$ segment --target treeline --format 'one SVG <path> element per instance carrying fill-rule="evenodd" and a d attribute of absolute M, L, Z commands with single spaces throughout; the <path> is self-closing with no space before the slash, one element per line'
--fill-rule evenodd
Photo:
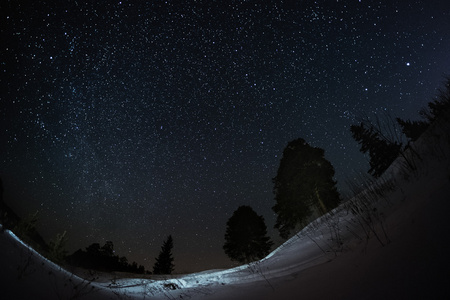
<path fill-rule="evenodd" d="M 65 258 L 65 261 L 70 265 L 83 268 L 109 272 L 112 271 L 126 272 L 142 274 L 146 273 L 144 266 L 136 264 L 136 262 L 128 263 L 128 259 L 124 256 L 120 257 L 114 254 L 114 246 L 112 241 L 108 241 L 102 246 L 98 243 L 94 243 L 87 247 L 85 251 L 80 249 Z"/>
<path fill-rule="evenodd" d="M 68 239 L 65 231 L 53 238 L 48 244 L 35 228 L 38 222 L 38 211 L 21 219 L 5 202 L 1 201 L 0 219 L 2 226 L 2 230 L 6 229 L 10 229 L 22 240 L 45 257 L 52 261 L 61 265 L 67 264 L 72 266 L 101 271 L 116 271 L 142 274 L 146 273 L 145 268 L 135 262 L 129 263 L 126 257 L 120 257 L 114 254 L 114 249 L 113 242 L 108 241 L 101 248 L 99 243 L 94 243 L 87 247 L 85 251 L 80 249 L 68 256 L 65 247 Z M 1 185 L 1 177 L 0 179 L 0 187 Z"/>
<path fill-rule="evenodd" d="M 155 260 L 153 271 L 145 270 L 145 266 L 139 265 L 135 262 L 129 263 L 125 256 L 121 257 L 115 254 L 113 241 L 108 241 L 102 246 L 98 243 L 94 243 L 85 248 L 85 250 L 80 249 L 68 256 L 65 248 L 68 238 L 65 230 L 63 233 L 57 234 L 48 244 L 39 233 L 36 228 L 39 218 L 39 213 L 38 211 L 23 218 L 21 218 L 6 204 L 3 198 L 3 191 L 4 191 L 2 179 L 0 177 L 0 218 L 1 230 L 9 229 L 13 232 L 23 241 L 48 259 L 60 265 L 69 265 L 86 269 L 111 272 L 109 271 L 115 271 L 142 274 L 171 274 L 174 270 L 172 251 L 173 245 L 173 239 L 170 234 L 162 245 L 159 255 Z"/>
<path fill-rule="evenodd" d="M 141 274 L 171 274 L 174 270 L 172 251 L 173 245 L 173 239 L 171 235 L 169 235 L 162 245 L 159 255 L 155 260 L 153 271 L 145 270 L 145 267 L 134 262 L 130 264 L 125 256 L 120 257 L 115 255 L 114 246 L 112 241 L 108 241 L 102 246 L 98 243 L 94 243 L 87 247 L 86 250 L 79 249 L 72 254 L 65 257 L 65 262 L 70 265 L 87 269 L 110 272 L 113 271 L 125 272 Z"/>

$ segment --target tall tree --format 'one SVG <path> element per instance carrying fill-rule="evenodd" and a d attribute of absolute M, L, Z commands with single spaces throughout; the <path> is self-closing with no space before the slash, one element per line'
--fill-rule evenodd
<path fill-rule="evenodd" d="M 165 240 L 161 248 L 158 258 L 156 258 L 156 261 L 153 268 L 153 274 L 170 274 L 174 271 L 174 266 L 173 262 L 174 258 L 172 256 L 173 240 L 171 235 L 169 235 L 167 239 L 168 240 Z"/>
<path fill-rule="evenodd" d="M 323 214 L 337 206 L 340 201 L 340 197 L 336 187 L 336 183 L 333 179 L 335 172 L 333 167 L 329 161 L 325 159 L 323 149 L 310 146 L 302 138 L 289 142 L 284 151 L 276 177 L 273 180 L 276 205 L 272 208 L 277 215 L 277 220 L 275 226 L 279 231 L 281 237 L 287 238 L 292 230 L 298 225 L 305 223 L 314 210 Z"/>
<path fill-rule="evenodd" d="M 240 206 L 233 214 L 228 221 L 225 236 L 225 243 L 223 247 L 225 253 L 229 256 L 231 260 L 240 262 L 241 263 L 248 263 L 263 258 L 270 253 L 270 250 L 273 243 L 267 235 L 267 229 L 263 217 L 256 214 L 256 213 L 250 206 Z"/>
<path fill-rule="evenodd" d="M 352 125 L 350 128 L 353 138 L 361 145 L 360 151 L 364 153 L 369 152 L 370 162 L 369 160 L 370 168 L 368 172 L 375 177 L 381 176 L 384 172 L 400 154 L 402 149 L 402 144 L 395 141 L 390 141 L 382 136 L 380 130 L 376 129 L 373 125 L 361 121 L 360 125 Z"/>

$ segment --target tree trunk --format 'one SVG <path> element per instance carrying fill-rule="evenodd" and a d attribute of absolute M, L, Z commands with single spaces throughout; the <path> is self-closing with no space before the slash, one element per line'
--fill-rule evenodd
<path fill-rule="evenodd" d="M 326 207 L 323 202 L 319 194 L 319 192 L 317 186 L 315 188 L 315 192 L 319 205 L 320 208 L 322 212 L 322 215 L 326 213 L 327 211 Z"/>

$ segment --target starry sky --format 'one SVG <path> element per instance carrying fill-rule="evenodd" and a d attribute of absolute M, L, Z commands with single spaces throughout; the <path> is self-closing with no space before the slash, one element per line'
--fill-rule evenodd
<path fill-rule="evenodd" d="M 418 112 L 435 95 L 450 67 L 450 2 L 445 0 L 375 1 L 358 0 L 308 1 L 46 1 L 4 1 L 0 3 L 1 27 L 0 174 L 3 180 L 5 200 L 21 217 L 39 210 L 39 229 L 47 242 L 66 229 L 69 240 L 66 248 L 71 252 L 97 242 L 113 241 L 116 253 L 151 270 L 162 243 L 170 233 L 174 238 L 175 272 L 188 272 L 233 266 L 222 250 L 227 220 L 240 205 L 248 205 L 265 218 L 269 232 L 277 243 L 281 241 L 273 227 L 275 220 L 271 207 L 275 204 L 271 179 L 276 175 L 283 149 L 292 139 L 303 138 L 311 145 L 322 148 L 335 168 L 339 190 L 345 195 L 345 179 L 368 170 L 368 163 L 348 130 L 360 116 L 389 114 L 407 119 L 419 119 Z"/>

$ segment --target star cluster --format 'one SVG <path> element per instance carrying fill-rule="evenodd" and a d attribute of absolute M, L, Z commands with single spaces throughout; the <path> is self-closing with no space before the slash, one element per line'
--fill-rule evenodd
<path fill-rule="evenodd" d="M 53 4 L 37 1 L 3 1 L 1 5 L 1 36 L 0 174 L 5 185 L 5 201 L 20 213 L 41 212 L 40 229 L 48 239 L 66 229 L 70 238 L 68 248 L 72 251 L 95 242 L 114 241 L 116 252 L 151 268 L 164 237 L 173 234 L 176 270 L 180 272 L 230 266 L 222 250 L 226 221 L 239 205 L 250 205 L 265 218 L 270 230 L 274 222 L 272 184 L 283 149 L 290 140 L 301 137 L 311 144 L 323 148 L 336 170 L 336 178 L 342 191 L 346 177 L 367 169 L 367 162 L 350 136 L 349 127 L 359 115 L 387 113 L 404 118 L 417 118 L 417 111 L 429 101 L 442 80 L 442 75 L 450 70 L 450 5 L 445 1 L 335 1 L 146 1 L 67 1 Z"/>

